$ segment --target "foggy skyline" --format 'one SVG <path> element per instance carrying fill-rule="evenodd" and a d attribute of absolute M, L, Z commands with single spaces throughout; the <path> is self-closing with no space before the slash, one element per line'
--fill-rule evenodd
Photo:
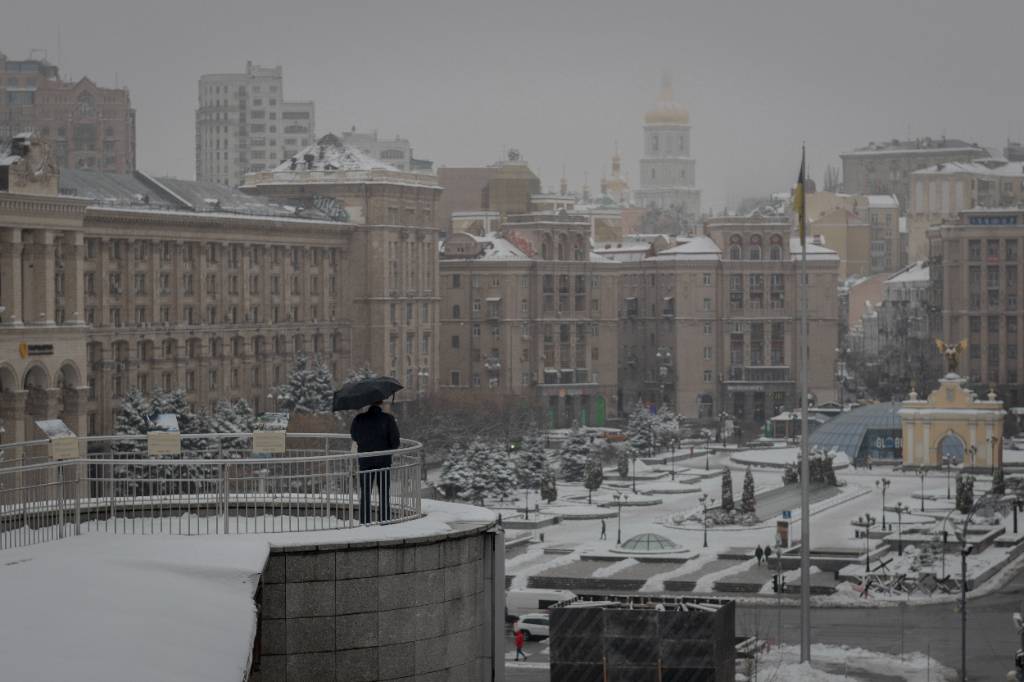
<path fill-rule="evenodd" d="M 693 151 L 704 208 L 717 210 L 746 196 L 787 189 L 795 181 L 801 141 L 806 141 L 811 177 L 820 182 L 827 164 L 840 167 L 838 154 L 875 140 L 944 135 L 1002 148 L 1007 138 L 1024 136 L 1024 100 L 1013 48 L 1024 10 L 1021 2 L 772 2 L 513 3 L 445 2 L 274 3 L 254 1 L 156 3 L 100 0 L 84 3 L 16 0 L 4 9 L 0 48 L 11 60 L 28 58 L 30 50 L 42 47 L 67 79 L 88 76 L 100 85 L 128 87 L 137 113 L 138 168 L 151 173 L 193 178 L 198 77 L 203 73 L 243 71 L 247 60 L 266 66 L 283 65 L 286 99 L 316 101 L 316 135 L 352 127 L 410 138 L 416 155 L 440 165 L 485 165 L 498 160 L 509 146 L 518 148 L 547 189 L 556 188 L 564 166 L 572 189 L 579 190 L 586 172 L 596 194 L 617 140 L 624 169 L 635 189 L 644 113 L 653 106 L 662 72 L 672 75 L 676 100 L 690 109 Z"/>

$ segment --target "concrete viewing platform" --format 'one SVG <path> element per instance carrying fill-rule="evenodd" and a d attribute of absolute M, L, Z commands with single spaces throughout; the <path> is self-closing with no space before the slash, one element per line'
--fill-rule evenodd
<path fill-rule="evenodd" d="M 423 517 L 397 524 L 318 531 L 187 536 L 170 534 L 128 535 L 95 532 L 0 552 L 0 598 L 6 607 L 0 616 L 0 654 L 6 679 L 101 681 L 251 680 L 262 682 L 290 679 L 403 680 L 430 673 L 452 679 L 480 679 L 494 664 L 491 638 L 501 636 L 504 549 L 493 512 L 478 507 L 423 500 Z"/>

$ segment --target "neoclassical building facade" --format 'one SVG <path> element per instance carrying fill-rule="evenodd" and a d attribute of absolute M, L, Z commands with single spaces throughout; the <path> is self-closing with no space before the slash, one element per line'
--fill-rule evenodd
<path fill-rule="evenodd" d="M 409 179 L 390 176 L 384 168 L 371 180 L 360 168 L 333 175 L 348 196 L 359 195 L 361 210 L 342 214 L 328 192 L 305 194 L 301 172 L 274 186 L 288 201 L 289 207 L 212 184 L 153 178 L 142 173 L 115 175 L 67 170 L 54 182 L 18 183 L 20 164 L 35 165 L 46 146 L 38 144 L 11 162 L 0 190 L 0 413 L 4 425 L 3 442 L 31 436 L 34 419 L 61 418 L 79 434 L 110 432 L 123 395 L 130 389 L 183 389 L 191 403 L 207 408 L 220 399 L 247 399 L 257 411 L 277 408 L 275 387 L 284 381 L 298 351 L 318 355 L 340 380 L 349 369 L 365 366 L 401 378 L 408 387 L 428 391 L 436 380 L 436 231 L 429 224 L 439 188 L 429 189 L 417 203 L 425 223 L 404 210 Z"/>

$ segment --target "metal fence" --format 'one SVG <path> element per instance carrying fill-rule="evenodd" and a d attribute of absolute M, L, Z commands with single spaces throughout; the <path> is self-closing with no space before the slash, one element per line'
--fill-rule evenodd
<path fill-rule="evenodd" d="M 403 439 L 401 449 L 362 456 L 362 466 L 348 435 L 315 433 L 287 434 L 284 453 L 253 452 L 251 433 L 182 434 L 181 454 L 155 455 L 147 451 L 147 436 L 107 436 L 78 438 L 79 457 L 52 461 L 49 440 L 0 445 L 0 549 L 30 545 L 84 533 L 208 535 L 215 534 L 290 532 L 338 529 L 406 521 L 421 516 L 420 443 Z"/>

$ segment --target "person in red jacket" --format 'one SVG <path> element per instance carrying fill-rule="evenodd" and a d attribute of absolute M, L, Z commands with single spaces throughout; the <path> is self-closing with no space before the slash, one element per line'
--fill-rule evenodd
<path fill-rule="evenodd" d="M 514 638 L 516 650 L 515 661 L 519 661 L 519 656 L 522 655 L 523 660 L 527 660 L 527 656 L 524 652 L 523 649 L 525 638 L 523 631 L 517 627 L 514 633 Z"/>

